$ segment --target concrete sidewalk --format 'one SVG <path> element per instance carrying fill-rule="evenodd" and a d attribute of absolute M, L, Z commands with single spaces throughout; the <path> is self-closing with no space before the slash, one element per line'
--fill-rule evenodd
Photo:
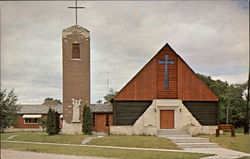
<path fill-rule="evenodd" d="M 91 157 L 87 156 L 83 157 L 82 156 L 66 155 L 51 154 L 45 153 L 30 152 L 26 151 L 22 151 L 6 150 L 1 150 L 1 159 L 106 159 L 108 158 L 98 157 Z"/>
<path fill-rule="evenodd" d="M 184 150 L 185 152 L 202 153 L 212 154 L 216 154 L 215 156 L 205 157 L 201 159 L 234 159 L 239 158 L 245 156 L 250 156 L 250 154 L 248 153 L 241 152 L 228 149 L 224 148 L 185 148 Z"/>
<path fill-rule="evenodd" d="M 171 152 L 181 152 L 200 153 L 211 154 L 215 154 L 217 155 L 203 158 L 204 159 L 234 159 L 245 156 L 250 156 L 250 154 L 248 153 L 241 152 L 227 149 L 223 148 L 186 148 L 182 150 L 176 150 L 164 149 L 146 148 L 134 148 L 126 147 L 108 146 L 89 145 L 67 144 L 51 143 L 34 142 L 16 141 L 8 141 L 4 140 L 6 141 L 0 141 L 3 142 L 17 143 L 34 144 L 52 145 L 71 146 L 92 147 L 99 148 L 105 148 L 118 149 L 133 150 L 152 151 Z"/>

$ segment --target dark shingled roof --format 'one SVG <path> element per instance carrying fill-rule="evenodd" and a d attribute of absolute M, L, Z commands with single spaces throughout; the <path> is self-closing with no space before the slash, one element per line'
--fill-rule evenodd
<path fill-rule="evenodd" d="M 22 104 L 18 106 L 20 106 L 20 110 L 16 113 L 21 114 L 47 114 L 48 110 L 50 107 L 55 109 L 59 114 L 62 114 L 62 105 L 58 104 L 59 105 L 51 105 L 33 104 L 28 104 L 26 105 Z M 98 113 L 105 112 L 111 112 L 113 111 L 113 107 L 112 104 L 108 103 L 109 104 L 91 104 L 90 108 L 91 110 L 91 112 L 95 113 L 100 112 Z"/>
<path fill-rule="evenodd" d="M 91 104 L 90 108 L 91 110 L 91 112 L 95 113 L 100 112 L 98 113 L 105 112 L 113 112 L 113 105 L 110 103 L 106 104 Z"/>
<path fill-rule="evenodd" d="M 23 104 L 19 105 L 20 106 L 20 110 L 16 113 L 21 114 L 47 114 L 48 110 L 50 107 L 55 109 L 59 114 L 62 114 L 62 105 L 58 104 L 59 105 L 50 105 L 34 104 L 21 105 Z"/>

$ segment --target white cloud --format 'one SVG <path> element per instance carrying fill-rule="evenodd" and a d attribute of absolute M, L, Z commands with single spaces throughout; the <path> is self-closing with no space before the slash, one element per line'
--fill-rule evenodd
<path fill-rule="evenodd" d="M 197 72 L 213 76 L 211 77 L 227 80 L 231 83 L 243 82 L 246 80 L 249 63 L 249 5 L 247 6 L 245 1 L 205 1 L 201 2 L 195 1 L 140 1 L 136 2 L 128 1 L 97 1 L 79 1 L 79 5 L 85 5 L 86 9 L 79 11 L 79 24 L 90 30 L 91 36 L 91 99 L 92 103 L 104 96 L 107 88 L 106 84 L 107 80 L 106 73 L 110 71 L 110 86 L 116 90 L 121 89 L 157 52 L 167 41 L 177 53 Z M 61 30 L 75 24 L 74 11 L 66 8 L 70 6 L 75 3 L 62 1 L 52 2 L 48 1 L 44 2 L 39 1 L 33 2 L 10 2 L 2 2 L 1 9 L 1 70 L 2 86 L 6 88 L 16 88 L 21 103 L 33 102 L 38 103 L 48 96 L 61 99 L 62 92 L 61 35 Z"/>

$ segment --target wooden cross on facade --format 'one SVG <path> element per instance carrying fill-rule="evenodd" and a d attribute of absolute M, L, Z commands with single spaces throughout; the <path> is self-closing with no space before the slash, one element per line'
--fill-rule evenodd
<path fill-rule="evenodd" d="M 165 64 L 165 88 L 169 88 L 169 83 L 168 68 L 168 64 L 174 64 L 174 61 L 168 61 L 169 56 L 167 53 L 165 56 L 165 61 L 159 61 L 159 64 Z"/>
<path fill-rule="evenodd" d="M 67 8 L 74 9 L 75 9 L 75 13 L 76 21 L 76 26 L 77 24 L 77 9 L 84 9 L 86 7 L 78 7 L 77 4 L 77 0 L 75 0 L 75 7 L 69 7 Z"/>

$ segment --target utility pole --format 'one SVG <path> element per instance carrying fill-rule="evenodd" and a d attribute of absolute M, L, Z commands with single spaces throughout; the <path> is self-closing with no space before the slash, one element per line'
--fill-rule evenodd
<path fill-rule="evenodd" d="M 250 125 L 249 120 L 249 90 L 250 82 L 249 84 L 250 75 L 248 75 L 248 83 L 247 94 L 247 98 L 246 113 L 246 122 L 244 128 L 244 134 L 249 134 L 249 123 Z"/>
<path fill-rule="evenodd" d="M 227 105 L 226 113 L 227 111 L 226 118 L 226 124 L 228 124 L 229 118 L 228 120 L 229 116 L 229 105 Z"/>
<path fill-rule="evenodd" d="M 110 86 L 108 85 L 110 85 L 109 78 L 109 72 L 107 72 L 107 92 L 111 91 L 110 90 Z"/>

